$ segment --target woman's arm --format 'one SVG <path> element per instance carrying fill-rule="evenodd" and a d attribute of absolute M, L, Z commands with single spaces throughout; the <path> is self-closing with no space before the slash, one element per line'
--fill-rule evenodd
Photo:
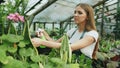
<path fill-rule="evenodd" d="M 43 40 L 42 40 L 38 38 L 32 38 L 31 40 L 33 44 L 35 47 L 40 47 L 38 46 L 42 45 L 52 48 L 60 48 L 61 44 L 61 43 L 51 41 Z"/>
<path fill-rule="evenodd" d="M 44 29 L 42 32 L 44 35 L 46 39 L 46 40 L 50 41 L 54 41 Z"/>
<path fill-rule="evenodd" d="M 59 42 L 60 43 L 62 41 L 63 37 L 62 37 L 55 42 Z"/>
<path fill-rule="evenodd" d="M 63 38 L 62 36 L 60 39 L 59 39 L 55 41 L 55 39 L 54 41 L 44 29 L 43 32 L 43 33 L 45 37 L 48 41 L 59 42 L 61 42 Z"/>
<path fill-rule="evenodd" d="M 84 39 L 79 40 L 74 43 L 70 45 L 73 52 L 74 49 L 75 50 L 83 48 L 90 45 L 91 44 L 95 42 L 95 41 L 94 37 L 91 36 L 87 36 L 83 38 Z M 51 48 L 60 48 L 61 44 L 61 43 L 50 41 L 42 40 L 38 38 L 33 38 L 32 41 L 35 47 L 36 46 L 37 47 L 41 45 L 44 45 Z"/>
<path fill-rule="evenodd" d="M 72 51 L 83 48 L 90 45 L 95 42 L 95 38 L 91 36 L 87 36 L 83 38 L 82 39 L 75 42 L 76 43 L 71 44 L 71 47 Z"/>

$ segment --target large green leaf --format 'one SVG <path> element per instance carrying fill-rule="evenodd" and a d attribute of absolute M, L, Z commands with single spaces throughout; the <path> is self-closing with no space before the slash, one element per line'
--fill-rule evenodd
<path fill-rule="evenodd" d="M 0 50 L 5 51 L 6 51 L 8 46 L 4 43 L 4 45 L 3 43 L 0 47 Z"/>
<path fill-rule="evenodd" d="M 39 62 L 43 59 L 38 55 L 34 55 L 29 58 L 34 62 Z"/>
<path fill-rule="evenodd" d="M 3 65 L 3 67 L 1 68 L 26 68 L 23 64 L 23 62 L 21 61 L 10 58 L 8 58 L 9 62 L 7 64 Z"/>
<path fill-rule="evenodd" d="M 75 63 L 76 64 L 66 64 L 65 68 L 79 68 L 79 64 Z"/>
<path fill-rule="evenodd" d="M 39 68 L 39 65 L 36 63 L 32 64 L 29 66 L 32 68 Z"/>
<path fill-rule="evenodd" d="M 7 38 L 8 41 L 13 43 L 18 42 L 24 38 L 21 36 L 16 35 L 12 34 L 8 34 L 7 36 L 8 40 Z"/>
<path fill-rule="evenodd" d="M 103 60 L 101 61 L 105 61 L 107 58 L 105 54 L 106 53 L 98 52 L 96 54 L 98 59 Z"/>
<path fill-rule="evenodd" d="M 2 40 L 6 40 L 12 43 L 14 43 L 19 42 L 19 41 L 24 39 L 23 36 L 21 36 L 13 34 L 9 34 L 5 35 L 2 35 Z"/>
<path fill-rule="evenodd" d="M 26 53 L 27 56 L 35 55 L 33 54 L 35 53 L 34 50 L 31 48 L 26 49 L 27 52 Z"/>
<path fill-rule="evenodd" d="M 26 53 L 26 49 L 25 48 L 21 48 L 19 51 L 20 56 L 27 56 Z"/>
<path fill-rule="evenodd" d="M 20 41 L 18 45 L 20 47 L 25 47 L 26 46 L 24 41 Z"/>
<path fill-rule="evenodd" d="M 4 64 L 5 64 L 9 61 L 5 58 L 8 57 L 6 55 L 6 51 L 5 51 L 0 48 L 0 62 Z"/>
<path fill-rule="evenodd" d="M 60 51 L 60 55 L 62 60 L 67 63 L 67 62 L 70 63 L 71 63 L 72 54 L 71 49 L 71 47 L 69 45 L 68 38 L 67 34 L 64 34 L 61 46 Z"/>
<path fill-rule="evenodd" d="M 13 53 L 17 52 L 17 46 L 16 48 L 14 47 L 10 47 L 9 45 L 8 50 L 8 52 Z"/>
<path fill-rule="evenodd" d="M 7 35 L 3 34 L 1 38 L 2 40 L 6 40 L 7 39 Z"/>
<path fill-rule="evenodd" d="M 34 50 L 31 48 L 25 49 L 27 48 L 21 48 L 19 51 L 20 56 L 27 56 L 25 57 L 33 55 L 34 54 Z"/>
<path fill-rule="evenodd" d="M 59 58 L 53 57 L 54 58 L 50 58 L 50 61 L 55 64 L 58 65 L 62 65 L 66 63 L 64 62 Z"/>

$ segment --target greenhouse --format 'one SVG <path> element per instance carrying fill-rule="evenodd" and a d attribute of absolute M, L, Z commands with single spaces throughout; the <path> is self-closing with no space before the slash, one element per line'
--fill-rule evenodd
<path fill-rule="evenodd" d="M 120 14 L 120 0 L 0 0 L 0 54 L 0 68 L 120 68 Z"/>

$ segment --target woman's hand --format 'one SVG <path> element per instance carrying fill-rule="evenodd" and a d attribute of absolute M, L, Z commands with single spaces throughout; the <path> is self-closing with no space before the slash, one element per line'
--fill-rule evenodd
<path fill-rule="evenodd" d="M 49 36 L 47 32 L 43 29 L 38 29 L 35 34 L 38 36 L 36 37 L 40 37 L 44 35 L 46 39 L 50 37 Z"/>
<path fill-rule="evenodd" d="M 43 35 L 44 30 L 39 28 L 35 33 L 37 36 L 38 37 L 44 36 Z"/>
<path fill-rule="evenodd" d="M 39 38 L 32 38 L 31 40 L 33 45 L 36 47 L 39 47 L 41 44 L 42 40 Z"/>

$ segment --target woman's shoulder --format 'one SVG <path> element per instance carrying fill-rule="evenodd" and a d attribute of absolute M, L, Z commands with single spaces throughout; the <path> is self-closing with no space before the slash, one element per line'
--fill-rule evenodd
<path fill-rule="evenodd" d="M 97 31 L 95 30 L 91 30 L 87 32 L 86 35 L 89 35 L 94 37 L 98 37 L 99 35 Z"/>
<path fill-rule="evenodd" d="M 86 33 L 89 33 L 97 34 L 99 33 L 95 30 L 91 30 Z"/>

